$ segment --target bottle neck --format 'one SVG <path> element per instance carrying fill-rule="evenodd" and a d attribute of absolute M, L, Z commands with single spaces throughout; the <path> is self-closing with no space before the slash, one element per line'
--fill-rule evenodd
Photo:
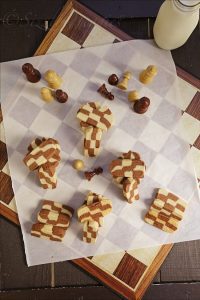
<path fill-rule="evenodd" d="M 200 6 L 200 1 L 196 0 L 189 1 L 187 0 L 173 0 L 173 4 L 175 5 L 177 9 L 181 10 L 183 12 L 194 12 L 199 10 Z"/>

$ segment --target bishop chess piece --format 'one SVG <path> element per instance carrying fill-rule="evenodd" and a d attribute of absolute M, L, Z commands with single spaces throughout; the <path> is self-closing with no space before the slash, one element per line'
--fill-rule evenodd
<path fill-rule="evenodd" d="M 123 80 L 122 78 L 121 82 L 118 83 L 117 87 L 123 90 L 127 90 L 128 85 L 128 81 L 130 80 L 132 76 L 131 72 L 128 71 L 124 73 L 123 76 Z"/>
<path fill-rule="evenodd" d="M 22 70 L 26 76 L 26 77 L 29 82 L 36 83 L 41 80 L 41 75 L 39 71 L 40 70 L 35 69 L 32 64 L 28 63 L 26 63 L 22 66 Z"/>
<path fill-rule="evenodd" d="M 144 84 L 148 84 L 151 83 L 154 78 L 157 74 L 157 67 L 153 65 L 149 65 L 146 69 L 141 72 L 139 77 L 140 81 Z"/>
<path fill-rule="evenodd" d="M 59 89 L 62 83 L 62 79 L 56 72 L 52 70 L 48 70 L 45 74 L 45 79 L 48 83 L 49 87 L 53 89 Z"/>

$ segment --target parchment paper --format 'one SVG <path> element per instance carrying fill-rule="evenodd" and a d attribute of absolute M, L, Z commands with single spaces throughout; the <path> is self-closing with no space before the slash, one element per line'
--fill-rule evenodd
<path fill-rule="evenodd" d="M 9 164 L 18 212 L 24 240 L 28 266 L 46 263 L 60 261 L 130 249 L 148 247 L 162 244 L 196 239 L 200 238 L 200 203 L 194 169 L 189 156 L 189 147 L 182 137 L 180 120 L 181 112 L 177 104 L 181 99 L 178 88 L 175 67 L 170 52 L 158 49 L 152 41 L 129 41 L 116 44 L 71 51 L 20 60 L 2 64 L 2 84 L 3 94 L 2 105 Z M 82 204 L 89 190 L 103 194 L 113 201 L 113 212 L 106 217 L 104 226 L 100 229 L 98 239 L 95 245 L 88 245 L 82 241 L 82 225 L 77 221 L 76 213 L 62 243 L 43 240 L 30 235 L 32 223 L 36 222 L 36 217 L 42 199 L 48 199 L 71 205 L 75 210 Z M 25 154 L 27 146 L 37 136 L 54 137 L 60 141 L 62 152 L 62 159 L 58 170 L 58 187 L 54 190 L 43 190 L 40 186 L 36 174 L 28 170 L 22 161 Z M 76 118 L 76 112 L 81 104 L 94 100 L 108 106 L 113 112 L 115 119 L 115 124 L 108 132 L 103 134 L 102 150 L 98 158 L 84 158 L 82 154 L 83 136 Z M 107 169 L 109 163 L 122 152 L 130 149 L 140 153 L 147 166 L 147 172 L 139 188 L 140 200 L 130 205 L 124 199 L 121 190 L 112 182 L 112 178 Z M 143 220 L 158 187 L 164 187 L 183 198 L 189 204 L 178 232 L 171 234 L 166 233 L 145 223 Z M 40 88 L 47 85 L 43 79 L 38 84 L 32 84 L 26 80 L 20 69 L 23 62 L 30 62 L 43 73 L 48 69 L 53 69 L 63 77 L 64 83 L 62 87 L 69 95 L 68 103 L 62 104 L 55 102 L 46 105 L 40 98 Z M 112 91 L 115 96 L 115 101 L 104 100 L 97 92 L 98 87 L 107 80 L 108 76 L 113 73 L 120 75 L 127 70 L 133 71 L 133 77 L 129 83 L 129 90 L 138 90 L 141 96 L 148 96 L 151 100 L 151 106 L 145 115 L 139 115 L 134 113 L 130 104 L 127 99 L 127 93 L 107 84 L 108 89 Z M 83 176 L 72 168 L 71 162 L 77 158 L 84 159 L 87 169 L 99 166 L 103 167 L 104 171 L 103 175 L 94 177 L 90 182 L 86 181 Z M 158 66 L 158 74 L 153 83 L 147 86 L 142 85 L 138 80 L 139 72 L 152 63 Z"/>

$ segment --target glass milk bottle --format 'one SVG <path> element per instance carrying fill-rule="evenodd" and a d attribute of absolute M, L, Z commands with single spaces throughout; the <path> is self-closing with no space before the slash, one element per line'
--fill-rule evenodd
<path fill-rule="evenodd" d="M 167 50 L 171 50 L 179 47 L 183 45 L 187 40 L 195 28 L 198 23 L 199 19 L 199 14 L 200 0 L 165 0 L 160 9 L 153 28 L 154 36 L 155 41 L 159 47 Z"/>

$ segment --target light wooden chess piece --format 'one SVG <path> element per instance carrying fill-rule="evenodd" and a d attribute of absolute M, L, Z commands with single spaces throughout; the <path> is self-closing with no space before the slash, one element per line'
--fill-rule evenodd
<path fill-rule="evenodd" d="M 139 77 L 140 81 L 144 84 L 149 84 L 157 74 L 157 67 L 153 65 L 149 65 L 146 69 L 141 72 Z"/>
<path fill-rule="evenodd" d="M 138 100 L 140 98 L 139 93 L 135 90 L 131 91 L 128 93 L 128 99 L 130 102 L 134 102 Z"/>
<path fill-rule="evenodd" d="M 52 90 L 48 88 L 44 87 L 40 90 L 41 97 L 44 101 L 49 103 L 50 102 L 54 99 L 54 95 Z"/>
<path fill-rule="evenodd" d="M 48 70 L 45 74 L 45 79 L 48 83 L 49 87 L 53 89 L 56 89 L 60 88 L 60 87 L 62 83 L 62 79 L 56 72 L 52 70 Z"/>
<path fill-rule="evenodd" d="M 128 82 L 132 76 L 132 73 L 128 71 L 123 74 L 123 78 L 121 82 L 118 83 L 117 87 L 123 90 L 126 90 L 128 86 Z"/>

